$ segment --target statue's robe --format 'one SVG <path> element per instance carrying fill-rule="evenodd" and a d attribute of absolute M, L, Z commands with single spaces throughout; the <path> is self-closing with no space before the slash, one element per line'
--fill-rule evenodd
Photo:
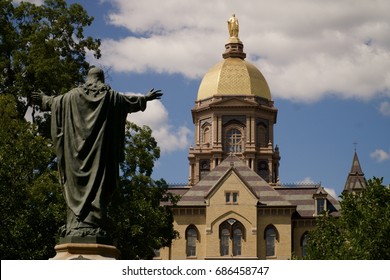
<path fill-rule="evenodd" d="M 101 226 L 102 221 L 106 216 L 106 209 L 117 183 L 119 172 L 119 164 L 124 158 L 124 140 L 126 117 L 128 113 L 145 110 L 147 101 L 144 96 L 127 96 L 114 91 L 107 87 L 102 91 L 98 91 L 93 95 L 82 87 L 78 87 L 63 95 L 55 97 L 43 96 L 42 105 L 42 110 L 52 110 L 51 132 L 56 151 L 61 182 L 63 186 L 65 200 L 74 217 L 70 219 L 68 214 L 67 234 L 76 229 L 90 226 L 97 228 Z"/>

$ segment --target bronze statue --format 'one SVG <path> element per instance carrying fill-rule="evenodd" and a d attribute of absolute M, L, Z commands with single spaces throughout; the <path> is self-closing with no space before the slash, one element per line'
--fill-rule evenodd
<path fill-rule="evenodd" d="M 63 95 L 53 97 L 47 96 L 42 93 L 32 93 L 32 102 L 39 105 L 43 111 L 51 111 L 51 133 L 56 152 L 61 184 L 63 188 L 64 197 L 68 207 L 67 222 L 66 227 L 63 231 L 62 237 L 106 236 L 105 225 L 107 218 L 107 207 L 111 199 L 112 194 L 117 184 L 119 173 L 119 163 L 124 160 L 124 142 L 126 118 L 128 113 L 146 110 L 147 101 L 158 99 L 162 96 L 161 91 L 152 89 L 146 96 L 126 96 L 111 89 L 109 85 L 104 83 L 104 72 L 100 69 L 96 67 L 89 70 L 85 84 L 70 91 Z"/>

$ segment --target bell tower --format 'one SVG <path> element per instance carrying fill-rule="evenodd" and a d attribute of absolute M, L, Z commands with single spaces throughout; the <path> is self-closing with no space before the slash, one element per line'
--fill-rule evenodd
<path fill-rule="evenodd" d="M 274 128 L 277 118 L 277 110 L 274 106 L 268 85 L 262 73 L 252 64 L 245 60 L 244 46 L 238 36 L 239 32 L 238 19 L 233 15 L 228 22 L 228 28 L 230 37 L 225 45 L 225 51 L 222 56 L 223 60 L 210 68 L 203 78 L 198 91 L 197 99 L 192 110 L 192 116 L 195 127 L 194 140 L 194 146 L 190 147 L 188 159 L 190 166 L 189 185 L 194 185 L 201 180 L 224 159 L 229 155 L 233 154 L 245 161 L 248 167 L 255 171 L 266 181 L 272 185 L 278 185 L 280 155 L 278 147 L 274 145 Z"/>

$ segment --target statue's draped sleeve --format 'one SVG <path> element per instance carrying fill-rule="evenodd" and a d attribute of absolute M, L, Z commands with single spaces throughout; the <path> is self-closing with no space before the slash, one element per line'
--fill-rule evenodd
<path fill-rule="evenodd" d="M 68 206 L 81 221 L 93 223 L 100 220 L 107 204 L 116 185 L 119 173 L 118 164 L 123 160 L 124 140 L 126 117 L 128 113 L 146 110 L 146 100 L 144 96 L 126 96 L 109 89 L 105 93 L 94 96 L 85 94 L 82 88 L 76 88 L 61 96 L 43 98 L 41 107 L 50 106 L 52 111 L 51 132 L 56 151 L 61 181 L 64 189 L 64 196 Z"/>

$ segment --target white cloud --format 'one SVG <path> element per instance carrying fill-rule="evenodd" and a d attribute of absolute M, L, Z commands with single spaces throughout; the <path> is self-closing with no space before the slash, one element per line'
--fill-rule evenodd
<path fill-rule="evenodd" d="M 138 1 L 112 0 L 114 9 L 107 16 L 108 23 L 129 29 L 129 36 L 118 40 L 107 38 L 102 41 L 102 62 L 116 71 L 146 72 L 151 70 L 161 73 L 180 73 L 191 79 L 202 77 L 208 69 L 220 60 L 228 35 L 226 19 L 234 12 L 240 21 L 240 37 L 244 44 L 248 58 L 261 70 L 269 83 L 274 98 L 277 97 L 307 102 L 319 100 L 327 95 L 336 95 L 342 98 L 353 98 L 368 99 L 380 95 L 390 96 L 390 18 L 388 14 L 390 2 L 385 0 L 371 1 L 354 1 L 353 6 L 349 0 L 339 0 L 315 2 L 308 0 L 297 1 L 292 4 L 286 4 L 280 0 L 265 2 L 254 0 L 247 1 L 246 5 L 237 5 L 237 1 L 229 0 L 201 1 L 195 2 L 175 0 L 167 0 L 159 3 L 159 9 L 149 9 L 157 2 L 150 0 Z"/>
<path fill-rule="evenodd" d="M 12 1 L 18 4 L 22 2 L 28 2 L 38 5 L 42 5 L 44 1 L 45 0 L 14 0 Z"/>
<path fill-rule="evenodd" d="M 168 112 L 162 103 L 158 100 L 153 100 L 155 101 L 148 102 L 146 110 L 142 112 L 133 113 L 128 115 L 128 120 L 135 123 L 140 126 L 147 125 L 152 129 L 152 134 L 158 143 L 162 153 L 168 153 L 180 150 L 188 149 L 189 145 L 190 145 L 191 131 L 190 129 L 184 126 L 175 127 L 170 124 Z"/>
<path fill-rule="evenodd" d="M 317 183 L 313 181 L 311 177 L 306 177 L 302 180 L 295 183 L 297 184 L 308 185 L 312 184 L 316 184 Z M 335 190 L 332 188 L 324 187 L 324 190 L 330 195 L 334 198 L 337 199 L 338 197 Z"/>
<path fill-rule="evenodd" d="M 385 116 L 390 116 L 390 102 L 386 101 L 385 101 L 381 103 L 379 109 L 381 113 Z"/>
<path fill-rule="evenodd" d="M 315 183 L 312 179 L 311 177 L 306 177 L 300 181 L 297 181 L 296 184 L 300 184 L 305 185 L 315 184 Z"/>
<path fill-rule="evenodd" d="M 374 159 L 375 160 L 380 163 L 382 162 L 390 159 L 390 153 L 385 151 L 386 150 L 380 149 L 376 149 L 374 152 L 370 153 L 370 157 Z"/>

